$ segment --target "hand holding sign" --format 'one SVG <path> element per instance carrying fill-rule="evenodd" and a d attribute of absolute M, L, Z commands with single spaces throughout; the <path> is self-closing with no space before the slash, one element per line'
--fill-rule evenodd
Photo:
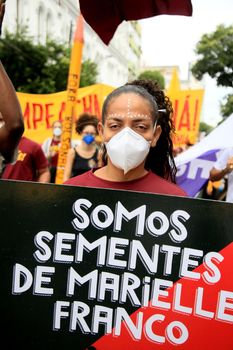
<path fill-rule="evenodd" d="M 233 169 L 233 157 L 232 157 L 228 159 L 226 167 L 226 173 L 231 173 Z"/>

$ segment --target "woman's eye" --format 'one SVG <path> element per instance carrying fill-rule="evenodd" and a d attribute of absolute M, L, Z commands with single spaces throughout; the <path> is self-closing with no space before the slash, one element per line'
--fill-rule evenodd
<path fill-rule="evenodd" d="M 148 127 L 144 125 L 139 124 L 141 125 L 136 125 L 135 128 L 139 130 L 144 131 L 148 129 Z"/>
<path fill-rule="evenodd" d="M 109 128 L 114 130 L 120 127 L 119 126 L 118 124 L 113 124 L 109 126 Z"/>

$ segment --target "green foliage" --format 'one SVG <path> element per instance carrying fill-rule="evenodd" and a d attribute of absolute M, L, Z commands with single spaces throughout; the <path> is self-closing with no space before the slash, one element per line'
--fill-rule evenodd
<path fill-rule="evenodd" d="M 14 34 L 7 33 L 0 43 L 0 57 L 17 91 L 32 93 L 50 93 L 64 90 L 66 86 L 69 64 L 69 49 L 53 41 L 48 41 L 46 46 L 39 44 L 34 44 L 32 40 L 23 29 Z"/>
<path fill-rule="evenodd" d="M 82 63 L 81 72 L 80 83 L 80 87 L 83 87 L 95 84 L 96 83 L 97 75 L 98 75 L 97 64 L 94 62 L 90 60 L 87 60 Z"/>
<path fill-rule="evenodd" d="M 228 94 L 225 98 L 226 102 L 221 104 L 221 113 L 224 118 L 225 118 L 229 116 L 233 113 L 233 96 L 232 94 Z"/>
<path fill-rule="evenodd" d="M 197 61 L 192 68 L 192 72 L 195 77 L 200 80 L 206 72 L 211 78 L 216 79 L 217 85 L 227 87 L 233 87 L 233 26 L 227 27 L 223 25 L 219 25 L 213 33 L 208 34 L 204 34 L 201 39 L 198 43 L 196 47 L 196 52 L 199 57 Z M 227 100 L 225 106 L 223 103 L 221 110 L 224 116 L 229 116 L 233 111 L 232 95 L 228 95 Z"/>
<path fill-rule="evenodd" d="M 159 85 L 161 89 L 165 89 L 165 80 L 163 76 L 159 71 L 147 70 L 143 72 L 138 76 L 138 79 L 150 79 L 158 82 Z"/>
<path fill-rule="evenodd" d="M 206 135 L 210 133 L 213 129 L 213 127 L 204 122 L 200 122 L 199 128 L 199 132 L 205 132 L 206 134 Z"/>
<path fill-rule="evenodd" d="M 0 56 L 9 76 L 12 81 L 16 91 L 29 93 L 42 94 L 52 93 L 66 90 L 70 59 L 70 48 L 62 44 L 60 44 L 52 40 L 47 41 L 46 45 L 34 44 L 32 39 L 27 33 L 26 29 L 21 29 L 15 34 L 5 33 L 5 37 L 0 40 Z M 95 82 L 97 69 L 93 70 L 92 66 L 92 62 L 83 62 L 81 69 L 81 79 L 83 86 L 89 85 L 91 83 Z M 93 78 L 88 80 L 86 77 L 88 68 L 89 70 L 89 75 Z M 84 81 L 82 77 L 84 71 Z"/>
<path fill-rule="evenodd" d="M 219 25 L 216 30 L 216 31 L 210 34 L 204 34 L 199 42 L 196 47 L 196 52 L 200 57 L 192 69 L 192 72 L 197 79 L 201 79 L 205 73 L 208 73 L 211 77 L 216 79 L 217 85 L 226 87 L 233 86 L 233 26 L 227 27 L 223 25 Z"/>

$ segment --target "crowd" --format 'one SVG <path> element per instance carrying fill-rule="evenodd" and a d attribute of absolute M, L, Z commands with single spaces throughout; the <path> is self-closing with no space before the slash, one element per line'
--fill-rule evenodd
<path fill-rule="evenodd" d="M 94 115 L 85 112 L 79 116 L 74 125 L 79 141 L 72 141 L 68 152 L 64 175 L 63 183 L 69 185 L 132 190 L 186 196 L 185 192 L 175 184 L 177 171 L 174 160 L 175 154 L 183 151 L 174 149 L 172 142 L 172 135 L 174 131 L 172 120 L 172 106 L 169 99 L 154 81 L 146 80 L 136 80 L 116 89 L 106 98 L 102 110 L 102 122 Z M 24 134 L 23 118 L 14 88 L 1 63 L 0 66 L 0 86 L 2 93 L 0 97 L 0 169 L 1 179 L 9 180 L 32 181 L 43 183 L 56 183 L 56 172 L 62 133 L 62 121 L 58 120 L 54 121 L 51 127 L 51 136 L 41 144 L 27 138 Z M 218 160 L 210 172 L 210 177 L 201 194 L 202 198 L 222 200 L 233 202 L 233 157 L 232 150 L 227 149 Z"/>
<path fill-rule="evenodd" d="M 75 129 L 79 137 L 79 143 L 71 147 L 68 152 L 66 165 L 64 171 L 64 184 L 71 185 L 120 189 L 186 196 L 185 192 L 175 184 L 176 169 L 173 156 L 172 134 L 174 130 L 172 122 L 172 104 L 156 82 L 145 80 L 136 80 L 116 89 L 107 97 L 103 105 L 102 122 L 95 116 L 87 113 L 80 115 L 75 124 Z M 9 162 L 5 166 L 2 173 L 2 179 L 40 182 L 45 183 L 54 183 L 56 179 L 56 169 L 58 160 L 59 148 L 61 144 L 62 126 L 61 121 L 55 121 L 52 126 L 52 135 L 40 145 L 24 136 L 21 137 L 17 145 L 17 159 L 13 162 Z M 102 139 L 102 145 L 98 144 L 96 140 L 97 135 Z M 7 117 L 4 113 L 3 119 Z"/>
<path fill-rule="evenodd" d="M 59 149 L 61 145 L 62 125 L 62 121 L 55 121 L 52 126 L 52 136 L 44 140 L 44 141 L 41 145 L 34 141 L 24 136 L 22 136 L 18 144 L 17 151 L 17 157 L 14 162 L 10 162 L 4 166 L 2 173 L 2 179 L 26 181 L 33 181 L 43 183 L 56 183 L 56 172 L 58 161 Z M 79 142 L 75 141 L 71 141 L 71 147 L 68 153 L 66 166 L 64 170 L 64 181 L 68 180 L 69 178 L 83 173 L 91 169 L 96 168 L 100 165 L 99 148 L 100 150 L 96 137 L 98 133 L 97 129 L 97 125 L 99 121 L 96 116 L 83 113 L 76 122 L 76 129 L 80 137 Z"/>

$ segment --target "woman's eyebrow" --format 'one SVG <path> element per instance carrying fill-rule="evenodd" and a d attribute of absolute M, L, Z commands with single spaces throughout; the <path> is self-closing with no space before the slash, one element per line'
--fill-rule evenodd
<path fill-rule="evenodd" d="M 106 118 L 106 120 L 111 120 L 123 122 L 121 121 L 126 117 L 121 115 L 109 114 L 111 115 L 107 115 Z"/>
<path fill-rule="evenodd" d="M 151 116 L 146 114 L 135 113 L 131 113 L 121 114 L 114 113 L 106 116 L 106 119 L 112 119 L 116 121 L 122 121 L 125 117 L 134 119 L 135 120 L 140 121 L 144 121 L 146 119 L 151 119 Z"/>
<path fill-rule="evenodd" d="M 134 117 L 136 118 L 133 118 L 133 122 L 135 123 L 148 121 L 150 119 L 151 121 L 151 117 L 148 116 L 145 118 L 146 117 L 142 118 L 138 117 L 139 118 Z"/>

